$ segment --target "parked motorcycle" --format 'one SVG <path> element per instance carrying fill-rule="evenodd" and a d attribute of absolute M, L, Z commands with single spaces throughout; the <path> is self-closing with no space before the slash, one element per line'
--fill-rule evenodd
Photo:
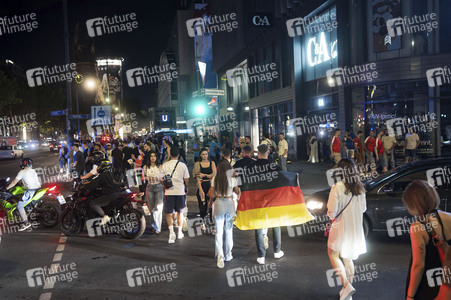
<path fill-rule="evenodd" d="M 37 221 L 45 227 L 51 228 L 57 225 L 61 211 L 60 207 L 56 204 L 45 199 L 44 196 L 50 196 L 56 191 L 56 186 L 49 186 L 41 189 L 37 190 L 33 197 L 27 202 L 24 208 L 28 218 L 32 222 Z M 6 218 L 10 224 L 21 222 L 21 218 L 17 208 L 17 204 L 21 199 L 26 190 L 25 186 L 17 185 L 15 186 L 8 191 L 6 191 L 6 187 L 10 181 L 10 177 L 6 179 L 0 179 L 0 218 Z"/>
<path fill-rule="evenodd" d="M 69 236 L 76 236 L 83 230 L 84 226 L 94 226 L 99 223 L 100 216 L 90 208 L 90 201 L 100 196 L 101 192 L 99 190 L 93 191 L 88 191 L 85 186 L 87 182 L 83 183 L 77 180 L 74 190 L 74 194 L 65 199 L 66 203 L 65 208 L 60 217 L 60 227 L 62 232 Z M 103 208 L 104 212 L 113 219 L 109 222 L 103 228 L 113 228 L 122 236 L 127 239 L 137 239 L 144 233 L 146 226 L 146 222 L 144 214 L 140 210 L 133 208 L 132 204 L 136 195 L 126 188 L 122 188 L 120 192 L 120 197 L 114 200 L 107 206 Z M 96 230 L 103 230 L 99 226 Z"/>

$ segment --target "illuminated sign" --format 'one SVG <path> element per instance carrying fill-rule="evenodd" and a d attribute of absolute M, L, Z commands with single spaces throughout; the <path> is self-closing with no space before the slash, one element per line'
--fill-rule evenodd
<path fill-rule="evenodd" d="M 169 120 L 169 115 L 167 114 L 162 114 L 161 117 L 161 122 L 168 122 Z"/>
<path fill-rule="evenodd" d="M 325 33 L 321 32 L 319 36 L 316 36 L 309 39 L 307 43 L 307 60 L 310 67 L 318 65 L 329 60 L 337 57 L 337 42 L 336 40 L 332 42 L 327 43 Z"/>

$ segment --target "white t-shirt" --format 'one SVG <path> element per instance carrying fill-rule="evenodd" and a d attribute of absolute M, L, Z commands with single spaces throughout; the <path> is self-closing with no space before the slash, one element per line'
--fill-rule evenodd
<path fill-rule="evenodd" d="M 227 195 L 224 196 L 227 197 L 231 197 L 233 192 L 233 188 L 238 186 L 237 181 L 235 177 L 229 177 L 227 178 L 228 182 Z M 214 187 L 214 183 L 215 177 L 213 177 L 211 183 L 211 187 Z M 217 198 L 221 198 L 221 196 L 216 194 Z"/>
<path fill-rule="evenodd" d="M 281 155 L 286 151 L 284 150 L 288 150 L 288 144 L 286 140 L 284 139 L 285 140 L 280 140 L 278 145 L 279 151 L 279 156 L 286 157 L 287 157 L 288 151 L 285 155 Z"/>
<path fill-rule="evenodd" d="M 94 176 L 99 175 L 99 173 L 97 171 L 98 166 L 95 164 L 94 163 L 92 170 L 89 172 Z"/>
<path fill-rule="evenodd" d="M 165 195 L 177 196 L 178 195 L 185 195 L 185 188 L 184 179 L 190 178 L 189 172 L 187 167 L 183 162 L 179 162 L 173 174 L 172 179 L 173 187 L 165 190 Z M 163 176 L 167 175 L 171 175 L 178 160 L 171 160 L 164 163 L 162 169 L 162 174 Z"/>
<path fill-rule="evenodd" d="M 147 176 L 151 184 L 160 184 L 161 182 L 162 175 L 161 174 L 159 167 L 153 166 L 155 167 L 147 167 L 147 172 L 146 176 Z"/>
<path fill-rule="evenodd" d="M 39 179 L 35 170 L 30 168 L 26 168 L 22 170 L 21 170 L 16 177 L 17 180 L 23 180 L 24 185 L 27 189 L 31 190 L 35 189 L 39 189 L 41 186 Z"/>

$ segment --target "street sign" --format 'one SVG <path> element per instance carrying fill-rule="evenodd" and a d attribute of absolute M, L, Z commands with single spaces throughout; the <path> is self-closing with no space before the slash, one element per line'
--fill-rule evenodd
<path fill-rule="evenodd" d="M 225 94 L 225 90 L 219 89 L 204 89 L 204 95 L 211 96 L 224 96 Z"/>
<path fill-rule="evenodd" d="M 111 123 L 111 107 L 107 105 L 103 106 L 91 106 L 91 116 L 93 120 L 92 125 L 110 125 Z"/>
<path fill-rule="evenodd" d="M 61 116 L 66 114 L 66 110 L 60 110 L 58 111 L 53 111 L 49 114 L 52 116 Z"/>
<path fill-rule="evenodd" d="M 88 119 L 90 118 L 90 114 L 76 114 L 72 115 L 69 115 L 69 119 Z"/>

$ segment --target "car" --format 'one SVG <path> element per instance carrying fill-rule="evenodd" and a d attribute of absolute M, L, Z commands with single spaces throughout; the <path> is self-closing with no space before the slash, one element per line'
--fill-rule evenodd
<path fill-rule="evenodd" d="M 61 144 L 55 141 L 53 141 L 49 143 L 49 151 L 52 152 L 59 152 L 61 148 Z"/>
<path fill-rule="evenodd" d="M 440 204 L 439 209 L 447 212 L 451 212 L 451 157 L 443 157 L 441 158 L 435 158 L 408 163 L 379 176 L 365 184 L 366 192 L 367 210 L 364 214 L 363 224 L 364 230 L 366 236 L 373 233 L 384 233 L 390 236 L 400 236 L 408 232 L 408 227 L 413 219 L 409 214 L 402 201 L 402 195 L 409 183 L 415 180 L 425 180 L 434 185 L 440 197 Z M 307 208 L 318 220 L 327 221 L 325 217 L 327 213 L 327 204 L 330 188 L 310 195 L 305 198 Z M 312 222 L 306 226 L 311 226 L 314 222 Z"/>
<path fill-rule="evenodd" d="M 22 158 L 23 158 L 23 151 L 19 149 L 17 145 L 5 145 L 0 147 L 0 158 L 3 159 L 16 159 L 17 157 Z"/>

